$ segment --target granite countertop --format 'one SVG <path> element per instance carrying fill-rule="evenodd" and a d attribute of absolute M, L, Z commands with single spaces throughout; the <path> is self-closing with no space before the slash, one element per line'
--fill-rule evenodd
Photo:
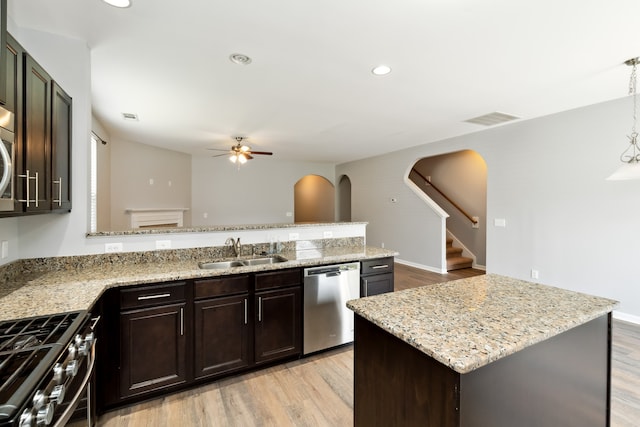
<path fill-rule="evenodd" d="M 464 374 L 612 311 L 617 301 L 496 275 L 490 274 L 348 301 L 347 306 L 356 313 L 455 371 Z"/>
<path fill-rule="evenodd" d="M 327 248 L 319 251 L 284 252 L 280 254 L 289 260 L 276 264 L 209 270 L 198 268 L 198 262 L 209 260 L 196 258 L 187 260 L 148 262 L 123 262 L 113 261 L 73 268 L 53 263 L 49 270 L 22 274 L 17 279 L 0 281 L 0 321 L 70 311 L 90 309 L 107 288 L 139 284 L 212 277 L 223 275 L 311 266 L 377 258 L 396 255 L 395 251 L 363 246 Z"/>

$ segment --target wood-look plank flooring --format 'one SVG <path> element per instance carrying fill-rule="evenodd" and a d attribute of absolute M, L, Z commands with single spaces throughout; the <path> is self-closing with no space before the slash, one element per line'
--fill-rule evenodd
<path fill-rule="evenodd" d="M 353 426 L 353 346 L 346 346 L 296 361 L 218 381 L 201 387 L 107 413 L 102 416 L 99 423 L 100 427 L 124 427 L 259 426 Z M 616 427 L 640 427 L 640 326 L 614 320 L 612 378 L 612 409 L 611 426 Z M 465 269 L 443 274 L 432 273 L 403 265 L 395 264 L 395 283 L 398 290 L 483 274 L 481 270 Z"/>

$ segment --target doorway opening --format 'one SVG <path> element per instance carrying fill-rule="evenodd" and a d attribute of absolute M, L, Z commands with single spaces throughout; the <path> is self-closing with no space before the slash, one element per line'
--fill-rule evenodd
<path fill-rule="evenodd" d="M 334 186 L 330 181 L 323 177 L 318 175 L 307 175 L 300 179 L 294 186 L 294 223 L 306 223 L 311 222 L 315 223 L 322 222 L 334 222 L 335 214 L 335 190 Z"/>

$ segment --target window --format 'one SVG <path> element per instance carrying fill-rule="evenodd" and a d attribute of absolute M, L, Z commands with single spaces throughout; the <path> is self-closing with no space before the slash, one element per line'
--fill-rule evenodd
<path fill-rule="evenodd" d="M 97 231 L 97 160 L 97 147 L 99 139 L 96 135 L 92 133 L 91 136 L 90 159 L 90 228 L 89 232 L 93 233 Z"/>

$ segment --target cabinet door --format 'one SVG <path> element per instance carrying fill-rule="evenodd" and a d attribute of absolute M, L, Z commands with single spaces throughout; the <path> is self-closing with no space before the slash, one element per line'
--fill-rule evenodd
<path fill-rule="evenodd" d="M 128 397 L 186 382 L 186 344 L 184 324 L 184 316 L 185 304 L 181 303 L 125 312 L 120 314 L 121 348 L 121 358 L 120 393 L 121 397 Z"/>
<path fill-rule="evenodd" d="M 393 292 L 394 288 L 394 273 L 385 273 L 387 274 L 373 275 L 361 277 L 361 297 L 371 296 L 389 292 Z"/>
<path fill-rule="evenodd" d="M 52 194 L 52 210 L 57 211 L 71 211 L 71 158 L 72 152 L 71 148 L 72 118 L 72 99 L 57 83 L 53 82 L 52 91 L 52 130 L 51 134 L 52 142 L 52 184 L 51 188 Z"/>
<path fill-rule="evenodd" d="M 301 354 L 301 287 L 294 287 L 273 291 L 255 293 L 255 360 L 256 364 Z"/>
<path fill-rule="evenodd" d="M 233 371 L 248 366 L 250 362 L 249 333 L 248 294 L 208 299 L 195 302 L 195 378 L 203 378 Z"/>
<path fill-rule="evenodd" d="M 50 174 L 50 109 L 51 79 L 48 75 L 29 55 L 25 54 L 24 83 L 25 87 L 24 104 L 24 114 L 23 151 L 24 169 L 18 181 L 21 185 L 22 191 L 19 195 L 26 212 L 34 212 L 49 211 L 51 207 Z"/>
<path fill-rule="evenodd" d="M 0 0 L 0 46 L 3 50 L 0 50 L 0 70 L 4 71 L 6 64 L 6 52 L 4 48 L 6 42 L 7 10 L 7 0 Z M 0 78 L 0 104 L 5 104 L 7 95 L 6 86 L 7 82 L 4 78 Z M 15 111 L 14 109 L 9 111 Z"/>

